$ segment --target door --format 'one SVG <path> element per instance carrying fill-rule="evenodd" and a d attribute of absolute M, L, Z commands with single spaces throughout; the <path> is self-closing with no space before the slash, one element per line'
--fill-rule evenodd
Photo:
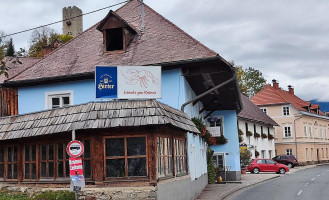
<path fill-rule="evenodd" d="M 317 149 L 317 163 L 320 163 L 319 158 L 319 149 Z"/>

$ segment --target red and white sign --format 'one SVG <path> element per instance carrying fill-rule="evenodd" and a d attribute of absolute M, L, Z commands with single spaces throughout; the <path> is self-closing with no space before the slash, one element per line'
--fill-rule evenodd
<path fill-rule="evenodd" d="M 72 140 L 74 141 L 69 142 L 67 146 L 67 149 L 66 149 L 69 156 L 72 157 L 76 158 L 81 156 L 84 152 L 84 146 L 81 142 L 77 140 Z"/>
<path fill-rule="evenodd" d="M 70 176 L 83 175 L 83 169 L 82 158 L 78 158 L 70 157 L 69 160 L 70 172 Z"/>

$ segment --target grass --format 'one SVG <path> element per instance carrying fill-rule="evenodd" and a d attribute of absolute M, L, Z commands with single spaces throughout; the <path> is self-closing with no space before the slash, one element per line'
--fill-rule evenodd
<path fill-rule="evenodd" d="M 2 191 L 1 193 L 0 191 L 0 200 L 74 200 L 74 194 L 73 192 L 65 191 L 47 191 L 43 192 L 33 195 L 30 198 L 30 195 L 25 193 L 18 193 L 6 192 Z"/>

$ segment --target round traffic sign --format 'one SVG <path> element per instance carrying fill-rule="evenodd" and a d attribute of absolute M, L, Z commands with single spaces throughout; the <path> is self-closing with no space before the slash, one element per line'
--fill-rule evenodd
<path fill-rule="evenodd" d="M 84 152 L 84 148 L 83 144 L 79 141 L 78 140 L 74 140 L 70 142 L 69 142 L 66 149 L 67 150 L 67 154 L 72 157 L 75 157 L 76 158 L 81 156 Z"/>

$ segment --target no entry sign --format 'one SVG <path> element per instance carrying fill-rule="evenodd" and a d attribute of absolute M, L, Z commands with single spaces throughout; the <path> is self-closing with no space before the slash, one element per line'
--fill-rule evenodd
<path fill-rule="evenodd" d="M 83 144 L 79 141 L 78 140 L 74 140 L 70 142 L 69 142 L 67 146 L 67 149 L 66 149 L 69 156 L 72 157 L 76 158 L 81 156 L 84 152 L 84 148 Z"/>

